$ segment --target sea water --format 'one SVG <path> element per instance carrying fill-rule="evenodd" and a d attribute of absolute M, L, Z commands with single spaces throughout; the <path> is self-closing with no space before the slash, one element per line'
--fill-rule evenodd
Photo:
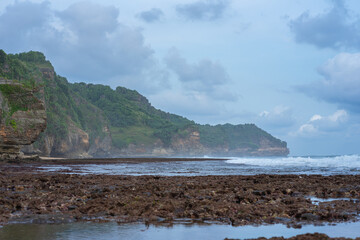
<path fill-rule="evenodd" d="M 39 168 L 43 171 L 57 171 L 61 172 L 63 170 L 72 171 L 69 173 L 88 174 L 134 175 L 132 176 L 147 175 L 176 176 L 195 176 L 218 175 L 245 175 L 268 174 L 302 174 L 339 175 L 337 174 L 351 175 L 360 174 L 360 155 L 344 155 L 340 156 L 312 157 L 310 156 L 302 157 L 264 157 L 258 158 L 244 157 L 240 158 L 236 157 L 228 158 L 224 158 L 224 160 L 216 160 L 192 161 L 147 162 L 135 164 L 127 163 L 105 164 L 64 165 L 45 165 Z"/>
<path fill-rule="evenodd" d="M 331 237 L 345 237 L 354 238 L 360 236 L 360 222 L 344 223 L 340 223 L 336 225 L 325 225 L 321 226 L 305 225 L 300 229 L 289 228 L 282 224 L 253 226 L 245 226 L 233 227 L 229 225 L 211 224 L 213 225 L 196 225 L 176 224 L 170 227 L 164 226 L 147 226 L 138 223 L 132 224 L 123 224 L 119 225 L 113 222 L 105 223 L 80 223 L 60 224 L 20 224 L 8 225 L 0 228 L 0 239 L 5 240 L 51 240 L 59 239 L 63 240 L 67 239 L 76 240 L 94 239 L 95 240 L 102 239 L 113 240 L 117 239 L 136 240 L 166 240 L 170 239 L 175 240 L 201 239 L 212 240 L 222 240 L 226 238 L 244 239 L 253 238 L 264 237 L 268 238 L 276 236 L 292 237 L 299 234 L 310 233 L 324 233 Z"/>

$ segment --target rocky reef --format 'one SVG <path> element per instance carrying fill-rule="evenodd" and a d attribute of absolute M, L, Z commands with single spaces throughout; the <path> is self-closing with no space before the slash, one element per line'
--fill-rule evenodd
<path fill-rule="evenodd" d="M 28 88 L 21 84 L 10 80 L 0 79 L 0 155 L 1 159 L 13 159 L 20 158 L 22 155 L 20 151 L 20 146 L 31 144 L 36 141 L 40 133 L 44 131 L 46 127 L 46 114 L 44 104 L 36 95 L 36 91 L 32 88 Z"/>
<path fill-rule="evenodd" d="M 60 214 L 63 220 L 67 216 L 73 220 L 100 220 L 117 221 L 118 223 L 143 221 L 147 223 L 171 222 L 180 219 L 188 219 L 200 222 L 213 221 L 218 221 L 236 226 L 254 224 L 272 224 L 281 223 L 293 228 L 301 228 L 302 224 L 314 224 L 344 222 L 358 219 L 360 208 L 360 189 L 358 184 L 360 180 L 360 175 L 321 176 L 317 175 L 265 175 L 243 176 L 195 176 L 191 177 L 179 176 L 132 176 L 77 174 L 70 174 L 37 172 L 36 168 L 29 166 L 14 167 L 9 164 L 0 164 L 0 193 L 2 197 L 0 208 L 0 224 L 12 221 L 21 221 L 25 219 L 40 218 L 51 223 Z M 312 197 L 331 199 L 318 203 L 311 200 Z M 85 164 L 76 161 L 66 160 L 67 164 Z M 63 173 L 75 173 L 64 170 Z M 48 161 L 44 164 L 54 164 Z"/>

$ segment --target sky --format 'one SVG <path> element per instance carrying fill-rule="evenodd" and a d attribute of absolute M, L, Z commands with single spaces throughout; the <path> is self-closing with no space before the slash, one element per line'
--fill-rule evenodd
<path fill-rule="evenodd" d="M 184 116 L 199 123 L 212 125 L 228 123 L 236 124 L 253 123 L 275 136 L 287 142 L 291 155 L 335 155 L 360 153 L 360 2 L 356 0 L 240 0 L 111 0 L 93 1 L 59 0 L 46 1 L 40 0 L 0 0 L 0 48 L 9 54 L 33 50 L 43 52 L 54 66 L 57 74 L 66 77 L 69 82 L 82 82 L 109 85 L 113 88 L 121 86 L 136 90 L 148 98 L 152 105 L 162 110 Z"/>

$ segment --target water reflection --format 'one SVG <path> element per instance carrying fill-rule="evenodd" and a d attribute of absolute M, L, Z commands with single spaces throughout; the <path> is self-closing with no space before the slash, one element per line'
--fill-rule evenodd
<path fill-rule="evenodd" d="M 359 203 L 359 201 L 358 199 L 346 198 L 319 198 L 311 196 L 307 196 L 308 200 L 309 198 L 313 205 L 319 205 L 319 203 L 323 203 L 335 201 L 349 201 L 353 203 Z"/>
<path fill-rule="evenodd" d="M 360 222 L 350 223 L 342 223 L 335 225 L 316 226 L 312 225 L 306 225 L 299 229 L 288 228 L 282 224 L 259 226 L 248 226 L 234 227 L 227 225 L 212 224 L 210 225 L 196 225 L 176 224 L 171 227 L 161 226 L 151 226 L 147 227 L 143 224 L 123 224 L 119 225 L 113 222 L 108 223 L 80 223 L 58 224 L 45 224 L 41 225 L 33 224 L 18 224 L 8 225 L 0 228 L 0 239 L 7 240 L 27 240 L 38 239 L 42 240 L 55 239 L 71 239 L 75 240 L 86 239 L 107 239 L 111 240 L 120 239 L 138 240 L 147 239 L 165 240 L 170 239 L 174 240 L 189 239 L 213 239 L 236 238 L 240 239 L 264 237 L 268 238 L 278 236 L 290 237 L 300 234 L 317 232 L 326 234 L 332 237 L 349 237 L 354 238 L 360 236 Z"/>

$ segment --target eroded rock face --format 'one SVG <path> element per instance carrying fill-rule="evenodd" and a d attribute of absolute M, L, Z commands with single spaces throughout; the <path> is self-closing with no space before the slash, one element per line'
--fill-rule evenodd
<path fill-rule="evenodd" d="M 63 156 L 71 158 L 76 158 L 80 157 L 81 158 L 86 157 L 84 158 L 92 157 L 87 153 L 89 148 L 89 134 L 84 131 L 74 124 L 70 119 L 67 124 L 68 128 L 68 132 L 67 137 L 63 139 L 56 144 L 55 145 L 54 140 L 48 145 L 50 150 L 48 151 L 50 156 L 50 152 L 55 156 Z"/>
<path fill-rule="evenodd" d="M 116 156 L 153 156 L 157 157 L 162 156 L 166 157 L 179 156 L 205 156 L 203 155 L 212 156 L 224 157 L 245 156 L 285 156 L 289 154 L 289 149 L 285 146 L 280 146 L 275 143 L 271 142 L 268 138 L 264 137 L 260 138 L 259 146 L 256 148 L 245 146 L 235 148 L 231 148 L 225 144 L 213 147 L 206 146 L 200 142 L 201 132 L 188 130 L 188 134 L 184 136 L 177 135 L 171 139 L 169 146 L 167 146 L 159 140 L 152 145 L 147 147 L 139 145 L 130 144 L 127 148 L 123 149 L 118 155 L 114 154 Z"/>
<path fill-rule="evenodd" d="M 36 141 L 40 133 L 44 131 L 46 127 L 46 115 L 44 103 L 35 96 L 33 91 L 19 84 L 9 81 L 5 82 L 7 83 L 0 82 L 0 158 L 16 158 L 20 156 L 20 147 L 23 145 L 29 145 Z"/>

